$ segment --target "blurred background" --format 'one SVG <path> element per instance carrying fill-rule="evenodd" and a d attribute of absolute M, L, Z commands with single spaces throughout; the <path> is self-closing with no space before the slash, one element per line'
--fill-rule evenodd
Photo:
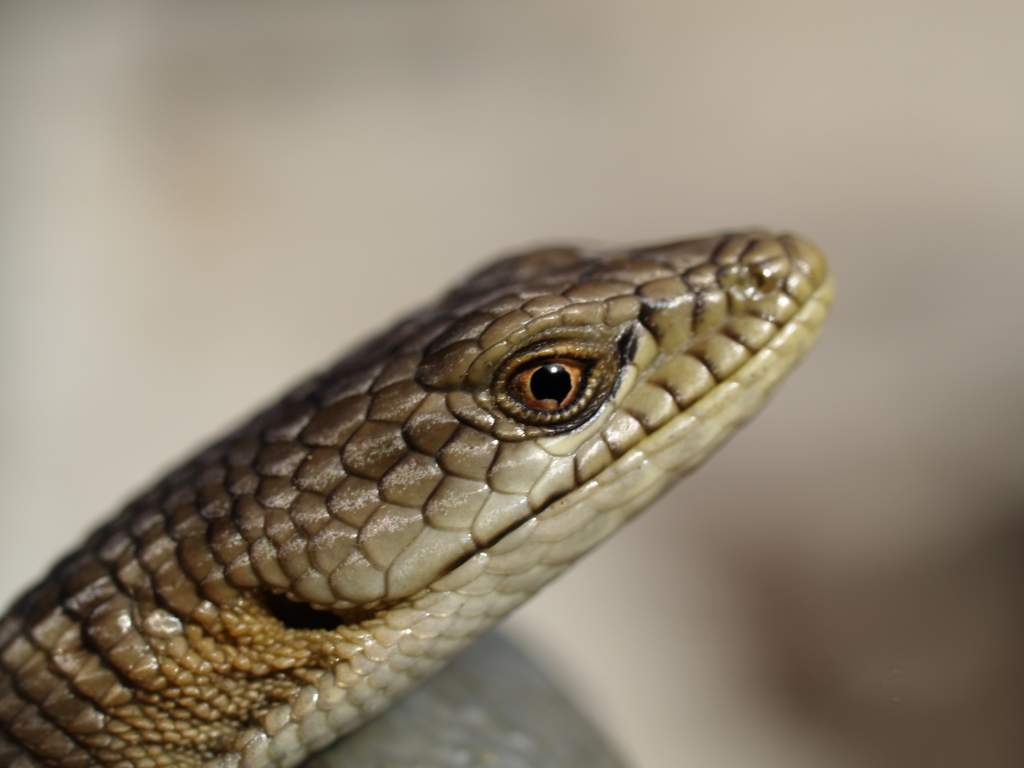
<path fill-rule="evenodd" d="M 0 7 L 0 593 L 5 603 L 98 519 L 176 459 L 397 313 L 421 302 L 497 251 L 545 240 L 643 241 L 726 227 L 761 225 L 799 230 L 823 245 L 837 274 L 837 304 L 819 345 L 762 415 L 705 467 L 513 616 L 505 630 L 559 681 L 634 766 L 1024 766 L 1024 515 L 1023 408 L 1024 156 L 1024 9 L 1013 2 L 606 2 L 360 2 L 327 3 L 4 2 Z"/>

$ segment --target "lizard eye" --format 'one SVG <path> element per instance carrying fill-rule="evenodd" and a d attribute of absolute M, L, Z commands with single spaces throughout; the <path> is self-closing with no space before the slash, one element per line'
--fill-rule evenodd
<path fill-rule="evenodd" d="M 535 345 L 513 354 L 498 368 L 493 385 L 497 404 L 511 417 L 522 423 L 553 428 L 568 428 L 586 419 L 598 408 L 612 389 L 619 370 L 619 353 L 616 346 L 587 340 L 556 340 Z"/>
<path fill-rule="evenodd" d="M 554 411 L 571 406 L 578 395 L 587 368 L 578 361 L 567 359 L 555 359 L 541 362 L 537 364 L 529 364 L 514 375 L 511 384 L 514 393 L 523 404 L 529 408 L 542 411 Z"/>

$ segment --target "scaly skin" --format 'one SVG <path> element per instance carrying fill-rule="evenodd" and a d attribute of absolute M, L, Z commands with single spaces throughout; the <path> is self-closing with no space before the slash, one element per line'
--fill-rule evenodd
<path fill-rule="evenodd" d="M 607 252 L 554 248 L 499 260 L 444 297 L 378 336 L 167 476 L 98 530 L 15 603 L 0 625 L 0 764 L 18 766 L 291 766 L 375 714 L 598 543 L 704 458 L 761 406 L 771 389 L 810 345 L 828 309 L 832 289 L 824 259 L 814 247 L 793 237 L 758 232 L 727 235 Z M 583 370 L 581 390 L 555 408 L 551 398 L 524 406 L 523 392 L 538 392 L 523 361 L 554 359 Z"/>

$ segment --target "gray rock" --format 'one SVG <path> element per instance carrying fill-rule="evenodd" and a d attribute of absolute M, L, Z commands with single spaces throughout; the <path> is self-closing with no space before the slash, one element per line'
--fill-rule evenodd
<path fill-rule="evenodd" d="M 477 642 L 431 679 L 391 709 L 309 761 L 305 768 L 626 768 L 604 735 L 583 715 L 549 677 L 507 638 L 493 632 Z"/>

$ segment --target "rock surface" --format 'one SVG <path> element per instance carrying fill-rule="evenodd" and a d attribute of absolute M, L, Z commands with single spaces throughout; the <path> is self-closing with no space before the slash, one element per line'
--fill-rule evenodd
<path fill-rule="evenodd" d="M 306 763 L 306 768 L 574 768 L 626 768 L 604 736 L 539 667 L 508 639 L 493 632 L 470 647 L 447 667 L 387 712 Z"/>

